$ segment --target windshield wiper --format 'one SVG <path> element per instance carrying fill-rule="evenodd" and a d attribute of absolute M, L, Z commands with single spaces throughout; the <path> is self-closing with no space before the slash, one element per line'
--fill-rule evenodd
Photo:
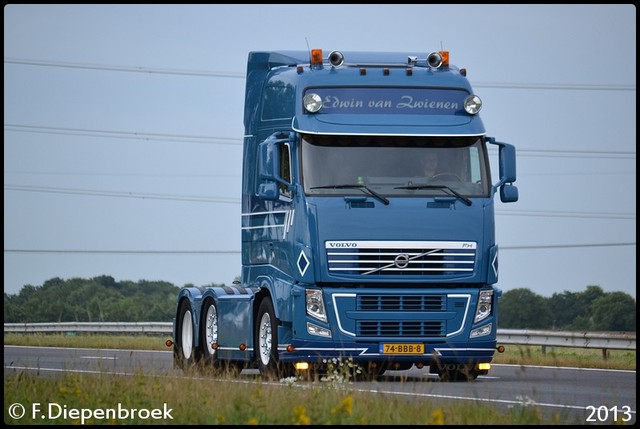
<path fill-rule="evenodd" d="M 351 184 L 344 184 L 342 185 L 333 185 L 317 186 L 309 188 L 311 189 L 359 189 L 368 194 L 379 199 L 383 203 L 388 206 L 389 200 L 385 197 L 379 194 L 371 189 L 365 185 Z"/>
<path fill-rule="evenodd" d="M 454 195 L 459 198 L 468 206 L 472 206 L 472 201 L 451 188 L 445 185 L 409 185 L 405 186 L 396 187 L 393 189 L 408 189 L 412 190 L 423 189 L 440 189 L 445 190 L 450 192 Z"/>

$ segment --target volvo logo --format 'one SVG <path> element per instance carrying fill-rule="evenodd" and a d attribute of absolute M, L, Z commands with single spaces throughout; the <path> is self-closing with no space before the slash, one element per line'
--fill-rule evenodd
<path fill-rule="evenodd" d="M 357 243 L 351 242 L 337 242 L 333 243 L 327 243 L 327 245 L 331 248 L 354 248 L 358 247 Z"/>
<path fill-rule="evenodd" d="M 399 254 L 394 260 L 394 264 L 398 269 L 402 269 L 406 268 L 409 264 L 410 259 L 408 254 L 404 253 L 403 254 Z"/>

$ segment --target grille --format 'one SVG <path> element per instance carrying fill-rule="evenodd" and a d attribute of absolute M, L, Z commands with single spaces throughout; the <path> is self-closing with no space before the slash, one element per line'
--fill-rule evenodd
<path fill-rule="evenodd" d="M 364 311 L 444 311 L 445 307 L 445 297 L 438 295 L 431 295 L 427 296 L 419 295 L 359 295 L 357 302 L 357 309 Z"/>
<path fill-rule="evenodd" d="M 440 321 L 357 321 L 357 336 L 374 336 L 397 337 L 407 337 L 420 336 L 437 337 L 444 336 L 444 323 Z"/>
<path fill-rule="evenodd" d="M 325 245 L 329 270 L 331 274 L 366 276 L 441 276 L 465 273 L 473 274 L 476 254 L 476 243 L 464 242 L 395 242 L 373 241 L 340 242 L 328 241 Z"/>

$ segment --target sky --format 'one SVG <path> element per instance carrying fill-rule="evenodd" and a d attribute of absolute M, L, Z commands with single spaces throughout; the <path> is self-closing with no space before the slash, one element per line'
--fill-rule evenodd
<path fill-rule="evenodd" d="M 449 50 L 451 64 L 467 68 L 469 81 L 484 103 L 480 114 L 488 135 L 517 147 L 518 203 L 496 203 L 496 239 L 500 249 L 499 289 L 506 291 L 523 287 L 545 297 L 564 292 L 581 292 L 593 284 L 608 292 L 623 292 L 636 297 L 636 8 L 631 4 L 583 5 L 252 5 L 11 5 L 4 7 L 4 293 L 17 294 L 24 285 L 41 286 L 46 280 L 111 276 L 117 281 L 167 281 L 177 286 L 232 282 L 240 273 L 240 211 L 245 71 L 248 52 L 264 50 L 414 51 L 419 58 L 439 49 Z"/>

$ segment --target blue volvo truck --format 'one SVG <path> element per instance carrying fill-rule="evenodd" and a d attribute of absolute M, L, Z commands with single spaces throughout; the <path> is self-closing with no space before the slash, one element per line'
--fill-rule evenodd
<path fill-rule="evenodd" d="M 305 51 L 277 51 L 249 52 L 245 90 L 241 225 L 241 280 L 229 286 L 185 287 L 179 292 L 173 331 L 174 364 L 182 368 L 200 365 L 212 368 L 258 368 L 262 375 L 280 377 L 301 371 L 322 372 L 330 362 L 350 360 L 372 377 L 388 371 L 427 367 L 442 380 L 473 380 L 488 371 L 495 352 L 498 317 L 498 247 L 495 241 L 495 195 L 504 203 L 517 201 L 515 147 L 488 136 L 478 114 L 482 104 L 466 77 L 466 69 L 449 64 L 449 51 L 422 53 L 347 52 L 315 50 Z M 492 180 L 489 147 L 494 147 L 499 173 Z"/>

